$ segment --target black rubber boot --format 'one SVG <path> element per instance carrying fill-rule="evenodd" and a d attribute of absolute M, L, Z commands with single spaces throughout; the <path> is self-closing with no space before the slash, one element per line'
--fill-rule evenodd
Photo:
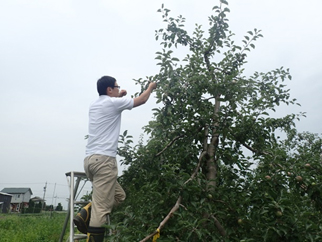
<path fill-rule="evenodd" d="M 87 240 L 87 242 L 103 242 L 104 240 L 105 228 L 103 227 L 88 227 Z"/>
<path fill-rule="evenodd" d="M 87 234 L 89 225 L 90 217 L 91 207 L 91 203 L 88 203 L 85 207 L 84 206 L 78 214 L 74 217 L 73 221 L 79 231 L 85 234 Z"/>

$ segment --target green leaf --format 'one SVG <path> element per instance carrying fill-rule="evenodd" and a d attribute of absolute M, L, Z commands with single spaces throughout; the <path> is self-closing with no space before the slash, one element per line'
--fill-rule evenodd
<path fill-rule="evenodd" d="M 220 2 L 226 5 L 228 5 L 228 2 L 225 0 L 220 0 Z"/>

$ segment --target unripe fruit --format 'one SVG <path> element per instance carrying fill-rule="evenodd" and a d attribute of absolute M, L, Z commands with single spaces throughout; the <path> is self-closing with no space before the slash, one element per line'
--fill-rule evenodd
<path fill-rule="evenodd" d="M 300 176 L 296 176 L 296 178 L 295 179 L 299 182 L 303 181 L 303 178 Z"/>
<path fill-rule="evenodd" d="M 238 219 L 238 223 L 239 225 L 243 224 L 243 220 L 242 219 Z"/>
<path fill-rule="evenodd" d="M 276 214 L 277 217 L 281 217 L 283 215 L 281 211 L 277 211 Z"/>
<path fill-rule="evenodd" d="M 311 166 L 311 165 L 307 163 L 308 164 L 305 164 L 306 169 L 307 168 L 310 168 Z"/>

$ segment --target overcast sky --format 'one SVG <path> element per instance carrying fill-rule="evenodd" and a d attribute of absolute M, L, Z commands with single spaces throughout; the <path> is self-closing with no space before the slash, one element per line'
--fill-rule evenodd
<path fill-rule="evenodd" d="M 47 181 L 46 199 L 48 204 L 61 202 L 66 209 L 66 199 L 69 193 L 65 173 L 72 170 L 83 171 L 83 163 L 86 141 L 84 137 L 87 133 L 87 116 L 89 104 L 97 97 L 96 80 L 105 74 L 115 76 L 122 89 L 127 89 L 129 96 L 140 90 L 134 83 L 133 79 L 143 78 L 158 73 L 154 54 L 163 48 L 155 41 L 154 32 L 163 26 L 161 15 L 157 11 L 163 2 L 166 8 L 170 9 L 173 16 L 183 15 L 186 19 L 186 25 L 191 34 L 196 22 L 203 25 L 205 31 L 208 27 L 208 16 L 212 13 L 211 9 L 220 1 L 164 0 L 120 0 L 116 1 L 100 0 L 89 1 L 79 0 L 0 0 L 0 108 L 1 112 L 0 127 L 1 131 L 0 150 L 0 190 L 6 187 L 31 187 L 34 196 L 44 197 L 43 187 Z M 280 109 L 281 113 L 307 112 L 307 117 L 297 124 L 299 131 L 309 131 L 315 133 L 322 133 L 321 95 L 322 87 L 322 16 L 320 12 L 322 8 L 322 1 L 278 0 L 263 1 L 253 0 L 230 0 L 229 5 L 231 12 L 228 16 L 231 29 L 236 34 L 235 41 L 240 41 L 248 30 L 261 29 L 264 36 L 256 42 L 256 49 L 249 54 L 245 75 L 250 75 L 255 71 L 268 71 L 283 66 L 290 69 L 293 79 L 288 84 L 292 94 L 303 106 Z M 146 105 L 123 113 L 123 118 L 121 131 L 127 130 L 138 140 L 144 126 L 152 117 L 151 109 L 155 106 L 155 101 L 152 97 Z M 85 193 L 90 191 L 90 183 L 83 188 Z"/>

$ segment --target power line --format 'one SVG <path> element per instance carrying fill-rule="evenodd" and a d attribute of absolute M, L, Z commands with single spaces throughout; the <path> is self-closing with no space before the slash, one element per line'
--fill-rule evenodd
<path fill-rule="evenodd" d="M 0 185 L 5 184 L 14 185 L 21 184 L 25 185 L 36 184 L 43 184 L 43 182 L 38 182 L 30 183 L 26 182 L 14 183 L 1 182 Z M 54 185 L 55 185 L 55 184 L 59 186 L 63 186 L 67 187 L 69 186 L 65 184 L 51 183 L 47 182 L 47 184 Z"/>
<path fill-rule="evenodd" d="M 39 183 L 38 182 L 36 183 L 28 183 L 24 182 L 18 183 L 5 183 L 1 182 L 0 184 L 43 184 L 43 182 Z"/>

